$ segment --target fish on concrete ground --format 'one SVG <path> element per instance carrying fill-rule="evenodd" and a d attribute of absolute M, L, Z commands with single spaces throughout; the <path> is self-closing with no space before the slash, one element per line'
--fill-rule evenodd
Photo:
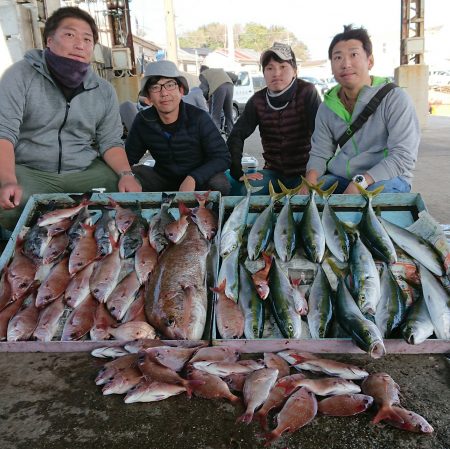
<path fill-rule="evenodd" d="M 332 377 L 324 377 L 326 378 L 312 379 L 300 379 L 298 382 L 298 386 L 306 387 L 315 394 L 321 396 L 327 396 L 344 394 L 348 394 L 359 393 L 361 390 L 359 386 L 350 380 L 340 378 Z"/>
<path fill-rule="evenodd" d="M 270 391 L 276 383 L 278 375 L 278 370 L 271 368 L 264 368 L 252 372 L 247 377 L 244 384 L 243 392 L 244 400 L 246 407 L 244 414 L 237 418 L 236 422 L 240 422 L 248 424 L 252 421 L 256 409 L 260 407 L 265 402 L 269 395 Z"/>
<path fill-rule="evenodd" d="M 60 320 L 63 315 L 65 310 L 63 300 L 62 294 L 61 296 L 41 310 L 36 328 L 33 333 L 32 337 L 34 340 L 47 342 L 52 340 L 57 332 Z"/>
<path fill-rule="evenodd" d="M 227 297 L 225 292 L 226 288 L 226 279 L 216 288 L 212 288 L 210 289 L 217 294 L 216 299 L 215 316 L 217 329 L 222 339 L 236 339 L 242 337 L 244 330 L 244 325 L 245 321 L 243 313 L 239 305 L 232 299 Z"/>
<path fill-rule="evenodd" d="M 361 389 L 363 393 L 372 397 L 379 410 L 371 422 L 375 424 L 385 419 L 391 419 L 396 421 L 403 422 L 403 419 L 392 406 L 400 404 L 400 396 L 399 398 L 400 387 L 395 382 L 389 374 L 380 372 L 372 374 L 365 378 L 361 385 Z"/>
<path fill-rule="evenodd" d="M 271 352 L 266 352 L 263 354 L 264 358 L 264 362 L 267 368 L 276 368 L 278 371 L 278 378 L 284 377 L 290 375 L 290 368 L 288 364 L 282 357 L 275 353 Z"/>
<path fill-rule="evenodd" d="M 91 355 L 94 357 L 99 358 L 116 358 L 131 354 L 128 351 L 120 347 L 102 347 L 100 348 L 96 348 L 91 351 Z"/>
<path fill-rule="evenodd" d="M 187 380 L 195 380 L 203 382 L 192 386 L 194 396 L 196 396 L 208 399 L 212 399 L 223 398 L 235 404 L 241 403 L 241 398 L 233 394 L 232 394 L 227 383 L 219 377 L 190 367 L 187 372 Z"/>
<path fill-rule="evenodd" d="M 433 275 L 424 265 L 420 264 L 420 273 L 423 296 L 426 305 L 432 322 L 434 327 L 434 332 L 437 338 L 446 340 L 450 340 L 450 297 L 439 280 L 434 277 Z"/>
<path fill-rule="evenodd" d="M 395 418 L 387 418 L 382 421 L 394 427 L 404 430 L 417 433 L 430 434 L 434 432 L 433 427 L 427 422 L 425 418 L 420 415 L 416 413 L 397 406 L 392 406 L 392 408 L 395 412 L 402 420 L 398 420 Z"/>
<path fill-rule="evenodd" d="M 103 385 L 109 382 L 119 372 L 123 370 L 127 369 L 131 367 L 137 367 L 137 362 L 138 356 L 135 354 L 130 354 L 128 353 L 104 364 L 97 375 L 95 379 L 95 385 Z"/>
<path fill-rule="evenodd" d="M 219 346 L 215 347 L 201 347 L 198 349 L 190 360 L 190 363 L 199 362 L 212 361 L 235 362 L 239 360 L 239 353 L 237 350 L 227 346 Z"/>
<path fill-rule="evenodd" d="M 372 406 L 373 402 L 373 397 L 363 394 L 358 393 L 354 394 L 342 394 L 326 398 L 318 402 L 318 413 L 329 416 L 352 416 L 364 412 Z"/>
<path fill-rule="evenodd" d="M 144 351 L 143 351 L 138 354 L 138 366 L 143 375 L 147 379 L 151 379 L 155 381 L 185 386 L 188 397 L 191 397 L 193 387 L 204 383 L 203 381 L 195 380 L 188 380 L 183 378 L 173 370 L 160 364 L 156 361 L 152 359 L 152 357 Z"/>
<path fill-rule="evenodd" d="M 59 262 L 53 266 L 45 280 L 38 288 L 36 299 L 36 307 L 40 308 L 44 307 L 58 298 L 63 295 L 70 281 L 69 264 L 69 258 L 65 257 Z"/>
<path fill-rule="evenodd" d="M 286 432 L 292 433 L 310 423 L 314 418 L 316 416 L 318 407 L 317 400 L 314 394 L 306 388 L 304 386 L 292 394 L 276 417 L 277 423 L 277 427 L 267 434 L 265 436 L 267 445 L 280 438 L 283 433 Z"/>
<path fill-rule="evenodd" d="M 89 333 L 94 325 L 94 322 L 96 310 L 99 304 L 91 294 L 90 294 L 70 313 L 64 325 L 61 341 L 68 341 L 79 340 Z"/>
<path fill-rule="evenodd" d="M 163 400 L 169 397 L 177 395 L 186 392 L 186 388 L 182 385 L 171 384 L 162 382 L 158 382 L 151 379 L 145 379 L 145 378 L 128 390 L 124 399 L 124 403 L 149 402 L 154 402 Z"/>
<path fill-rule="evenodd" d="M 231 374 L 231 375 L 223 377 L 222 378 L 223 381 L 226 382 L 230 389 L 231 390 L 237 392 L 242 392 L 247 375 L 245 374 Z"/>
<path fill-rule="evenodd" d="M 140 370 L 136 366 L 132 366 L 119 371 L 118 371 L 110 381 L 103 386 L 102 391 L 103 395 L 118 394 L 123 394 L 129 391 L 132 387 L 136 385 L 141 381 L 143 376 Z"/>
<path fill-rule="evenodd" d="M 206 239 L 211 241 L 217 233 L 218 229 L 218 217 L 210 207 L 206 206 L 208 199 L 210 191 L 209 191 L 204 194 L 194 193 L 199 205 L 191 211 L 191 215 L 193 222 L 197 224 L 201 233 Z"/>
<path fill-rule="evenodd" d="M 259 362 L 255 360 L 244 360 L 242 361 L 231 362 L 217 361 L 200 361 L 190 362 L 195 369 L 198 369 L 206 372 L 220 377 L 224 377 L 228 376 L 232 374 L 248 374 L 256 370 L 260 369 L 265 368 L 264 362 Z"/>
<path fill-rule="evenodd" d="M 177 372 L 181 371 L 192 356 L 198 349 L 197 347 L 192 348 L 165 346 L 159 346 L 155 347 L 151 347 L 144 350 L 154 360 L 160 364 L 169 368 Z"/>
<path fill-rule="evenodd" d="M 284 404 L 288 398 L 295 390 L 299 388 L 298 381 L 305 378 L 304 374 L 298 374 L 290 375 L 279 378 L 270 392 L 266 400 L 260 409 L 256 412 L 254 416 L 259 422 L 263 430 L 268 430 L 268 425 L 267 418 L 270 411 L 274 409 L 280 409 Z"/>
<path fill-rule="evenodd" d="M 294 365 L 306 361 L 311 360 L 315 360 L 320 358 L 319 356 L 312 353 L 300 351 L 292 349 L 287 349 L 276 353 L 285 360 L 291 365 Z"/>
<path fill-rule="evenodd" d="M 314 372 L 315 373 L 321 373 L 342 378 L 342 379 L 355 380 L 360 380 L 366 378 L 369 374 L 367 371 L 357 366 L 325 358 L 307 359 L 301 360 L 301 355 L 300 357 L 297 353 L 294 360 L 300 360 L 300 361 L 293 365 L 296 369 Z"/>

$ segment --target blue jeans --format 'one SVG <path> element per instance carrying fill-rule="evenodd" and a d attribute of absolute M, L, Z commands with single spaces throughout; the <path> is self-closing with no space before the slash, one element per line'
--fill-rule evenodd
<path fill-rule="evenodd" d="M 407 193 L 411 191 L 411 186 L 404 178 L 400 176 L 389 180 L 385 180 L 374 183 L 367 188 L 368 191 L 372 191 L 382 185 L 384 186 L 382 193 Z M 321 189 L 326 190 L 332 186 L 338 180 L 338 185 L 334 192 L 335 193 L 340 194 L 344 192 L 348 185 L 352 181 L 340 176 L 329 174 L 325 174 L 318 179 L 318 181 L 325 181 Z"/>
<path fill-rule="evenodd" d="M 300 176 L 287 177 L 283 176 L 278 172 L 273 170 L 263 169 L 257 171 L 263 175 L 263 180 L 249 180 L 249 182 L 252 186 L 257 187 L 262 186 L 263 188 L 259 191 L 254 194 L 257 195 L 269 195 L 269 181 L 271 181 L 275 191 L 280 194 L 281 188 L 279 187 L 278 180 L 280 180 L 287 188 L 292 189 L 299 186 L 302 182 Z M 241 196 L 246 195 L 246 189 L 244 183 L 233 180 L 232 187 L 232 195 Z"/>

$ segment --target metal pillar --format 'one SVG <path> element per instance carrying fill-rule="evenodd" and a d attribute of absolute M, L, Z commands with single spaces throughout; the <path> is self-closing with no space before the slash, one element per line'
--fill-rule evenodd
<path fill-rule="evenodd" d="M 424 4 L 425 0 L 401 0 L 401 35 L 400 58 L 400 65 L 408 65 L 409 63 L 418 64 L 424 64 Z"/>

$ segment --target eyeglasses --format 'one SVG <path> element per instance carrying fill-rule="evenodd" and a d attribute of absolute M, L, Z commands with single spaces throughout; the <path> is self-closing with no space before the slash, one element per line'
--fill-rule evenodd
<path fill-rule="evenodd" d="M 149 91 L 153 93 L 157 93 L 161 92 L 161 91 L 164 86 L 165 90 L 170 91 L 175 90 L 178 86 L 177 82 L 172 80 L 167 82 L 163 84 L 155 84 L 149 87 Z"/>

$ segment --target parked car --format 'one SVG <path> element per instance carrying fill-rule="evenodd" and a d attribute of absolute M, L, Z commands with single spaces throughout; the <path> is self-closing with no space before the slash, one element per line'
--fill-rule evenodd
<path fill-rule="evenodd" d="M 237 74 L 237 80 L 234 87 L 233 104 L 233 119 L 235 123 L 242 113 L 247 102 L 254 93 L 264 88 L 266 85 L 264 77 L 262 73 L 253 73 L 246 71 L 242 71 Z"/>
<path fill-rule="evenodd" d="M 319 79 L 315 77 L 311 76 L 304 76 L 302 75 L 298 77 L 305 81 L 312 83 L 316 88 L 318 92 L 321 99 L 323 100 L 324 95 L 329 89 L 328 85 L 326 83 Z"/>

